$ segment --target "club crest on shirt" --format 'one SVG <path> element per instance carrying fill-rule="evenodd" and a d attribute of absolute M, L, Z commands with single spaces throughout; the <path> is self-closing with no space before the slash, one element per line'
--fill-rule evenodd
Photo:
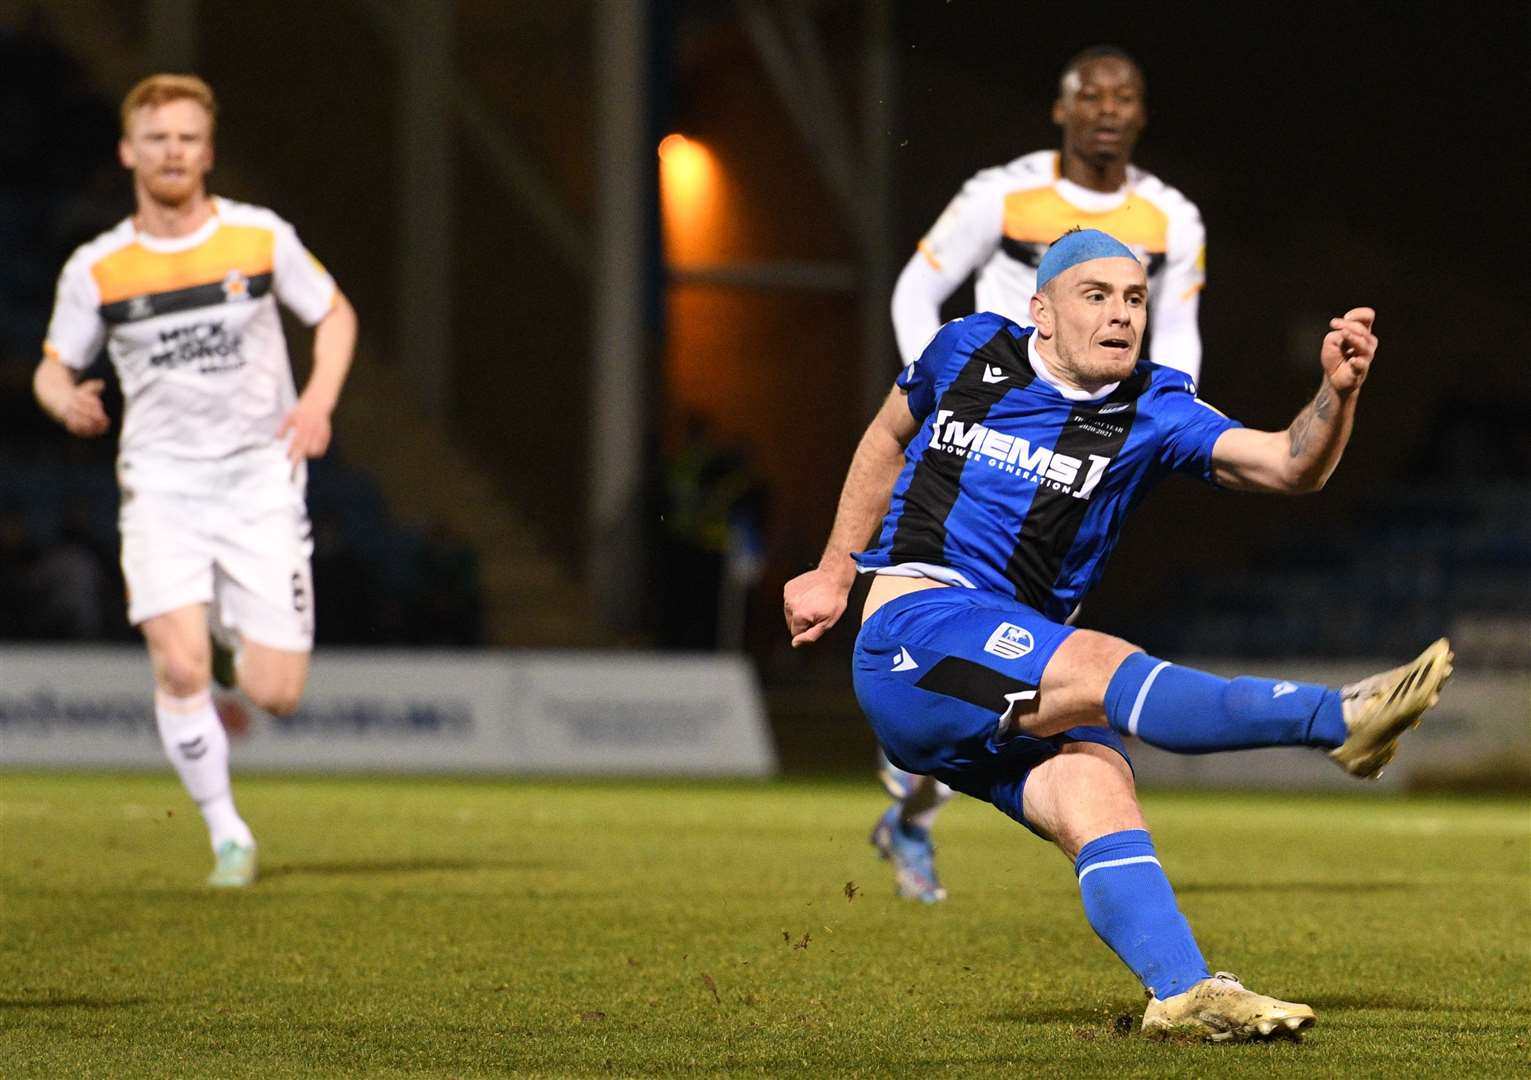
<path fill-rule="evenodd" d="M 1008 622 L 1002 622 L 991 634 L 983 650 L 1006 660 L 1017 660 L 1029 654 L 1035 645 L 1032 634 L 1024 628 Z"/>
<path fill-rule="evenodd" d="M 233 302 L 250 298 L 249 279 L 238 270 L 230 270 L 222 282 L 222 289 L 226 301 Z"/>

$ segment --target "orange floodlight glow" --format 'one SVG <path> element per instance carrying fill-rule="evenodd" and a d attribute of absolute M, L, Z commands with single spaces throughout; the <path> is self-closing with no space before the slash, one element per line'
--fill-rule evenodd
<path fill-rule="evenodd" d="M 715 179 L 715 164 L 712 156 L 704 145 L 677 133 L 666 136 L 659 144 L 658 152 L 661 163 L 661 182 L 664 199 L 680 204 L 692 204 L 705 198 Z"/>
<path fill-rule="evenodd" d="M 666 136 L 659 144 L 661 204 L 669 258 L 684 260 L 708 257 L 709 234 L 716 225 L 721 182 L 717 160 L 704 144 L 677 133 Z"/>
<path fill-rule="evenodd" d="M 674 156 L 684 152 L 683 148 L 687 146 L 689 141 L 683 134 L 673 133 L 663 137 L 658 147 L 658 154 L 662 161 L 670 159 Z"/>

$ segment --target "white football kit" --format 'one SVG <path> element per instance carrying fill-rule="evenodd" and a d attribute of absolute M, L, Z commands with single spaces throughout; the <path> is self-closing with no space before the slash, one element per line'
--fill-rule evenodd
<path fill-rule="evenodd" d="M 62 270 L 44 352 L 77 372 L 89 366 L 104 342 L 120 381 L 125 401 L 118 456 L 122 558 L 132 624 L 191 604 L 208 603 L 213 630 L 226 639 L 235 634 L 277 648 L 307 652 L 313 641 L 312 544 L 305 504 L 306 468 L 292 465 L 277 430 L 297 398 L 276 301 L 309 326 L 331 311 L 337 288 L 327 271 L 305 250 L 291 225 L 265 208 L 214 198 L 214 216 L 189 237 L 163 238 L 139 234 L 130 218 L 76 250 Z"/>
<path fill-rule="evenodd" d="M 1068 229 L 1077 226 L 1105 231 L 1132 249 L 1145 264 L 1150 284 L 1149 323 L 1153 360 L 1199 377 L 1201 347 L 1196 315 L 1205 272 L 1205 235 L 1198 209 L 1179 192 L 1145 171 L 1129 165 L 1125 186 L 1111 194 L 1092 191 L 1061 177 L 1058 151 L 1039 151 L 975 174 L 947 206 L 902 272 L 892 298 L 893 319 L 899 350 L 905 364 L 913 363 L 940 327 L 940 304 L 975 271 L 976 310 L 996 312 L 1024 326 L 1030 326 L 1029 301 L 1035 291 L 1036 269 L 1046 248 Z"/>

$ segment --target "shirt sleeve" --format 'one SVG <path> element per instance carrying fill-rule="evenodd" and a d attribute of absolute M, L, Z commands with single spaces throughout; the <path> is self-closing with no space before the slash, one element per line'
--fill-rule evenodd
<path fill-rule="evenodd" d="M 914 363 L 940 326 L 939 307 L 957 286 L 948 282 L 945 275 L 930 265 L 922 252 L 916 252 L 903 269 L 893 290 L 891 308 L 896 341 L 901 358 L 906 366 Z"/>
<path fill-rule="evenodd" d="M 311 326 L 322 320 L 333 306 L 336 289 L 335 282 L 323 265 L 304 247 L 292 226 L 284 221 L 275 229 L 274 272 L 273 288 L 277 298 L 305 324 Z"/>
<path fill-rule="evenodd" d="M 905 366 L 896 380 L 896 385 L 905 390 L 910 411 L 916 420 L 923 421 L 934 410 L 937 382 L 956 357 L 961 357 L 972 350 L 966 339 L 974 317 L 955 319 L 941 327 L 914 362 Z"/>
<path fill-rule="evenodd" d="M 1181 196 L 1171 206 L 1165 271 L 1150 305 L 1153 361 L 1174 367 L 1199 380 L 1202 351 L 1198 320 L 1200 294 L 1205 284 L 1205 230 L 1196 206 Z"/>
<path fill-rule="evenodd" d="M 1170 373 L 1179 385 L 1168 388 L 1159 396 L 1156 410 L 1164 432 L 1158 451 L 1158 461 L 1164 468 L 1196 476 L 1209 483 L 1214 482 L 1212 454 L 1216 441 L 1225 431 L 1244 426 L 1195 396 L 1193 384 L 1176 373 Z"/>
<path fill-rule="evenodd" d="M 44 355 L 58 360 L 71 369 L 80 372 L 89 367 L 105 342 L 106 326 L 99 310 L 99 292 L 87 266 L 77 258 L 73 258 L 65 265 L 58 282 L 54 306 L 43 347 Z"/>
<path fill-rule="evenodd" d="M 892 301 L 893 322 L 900 353 L 906 365 L 912 362 L 940 324 L 939 305 L 957 289 L 967 277 L 993 254 L 1002 239 L 1003 200 L 995 195 L 1000 191 L 993 178 L 994 170 L 985 170 L 966 182 L 921 241 L 895 286 Z"/>

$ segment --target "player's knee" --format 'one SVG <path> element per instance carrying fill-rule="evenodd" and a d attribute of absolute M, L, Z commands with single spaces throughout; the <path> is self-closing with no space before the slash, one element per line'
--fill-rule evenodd
<path fill-rule="evenodd" d="M 305 654 L 274 649 L 252 642 L 247 642 L 241 658 L 239 674 L 239 687 L 251 701 L 266 712 L 279 716 L 289 715 L 298 708 L 306 681 L 309 657 Z"/>
<path fill-rule="evenodd" d="M 1094 631 L 1077 630 L 1066 639 L 1049 662 L 1043 676 L 1038 711 L 1022 721 L 1032 735 L 1042 736 L 1051 735 L 1075 726 L 1106 725 L 1105 696 L 1113 676 L 1125 657 L 1142 650 L 1123 639 Z"/>
<path fill-rule="evenodd" d="M 239 683 L 241 691 L 260 709 L 277 716 L 286 716 L 295 711 L 299 705 L 304 685 L 304 673 L 283 664 L 261 663 L 259 658 L 247 657 L 247 661 L 241 665 Z"/>
<path fill-rule="evenodd" d="M 1086 694 L 1092 702 L 1103 704 L 1106 690 L 1118 667 L 1128 656 L 1141 651 L 1139 647 L 1123 639 L 1093 631 L 1079 631 L 1065 645 L 1079 638 L 1079 649 L 1073 658 L 1076 669 L 1074 678 L 1080 692 Z"/>
<path fill-rule="evenodd" d="M 1111 748 L 1091 743 L 1069 743 L 1061 753 L 1034 769 L 1028 777 L 1024 791 L 1024 804 L 1027 820 L 1056 843 L 1072 859 L 1090 840 L 1126 829 L 1147 828 L 1137 800 L 1132 771 L 1120 754 Z"/>
<path fill-rule="evenodd" d="M 296 711 L 301 699 L 301 694 L 295 691 L 284 690 L 265 693 L 258 696 L 250 695 L 255 704 L 265 711 L 276 716 L 287 716 Z"/>
<path fill-rule="evenodd" d="M 153 658 L 156 682 L 160 689 L 174 696 L 183 697 L 198 693 L 207 688 L 210 682 L 211 657 L 209 649 L 204 645 L 199 648 L 194 645 L 168 647 L 160 649 Z"/>
<path fill-rule="evenodd" d="M 249 698 L 259 707 L 270 714 L 278 716 L 286 716 L 296 711 L 301 701 L 302 691 L 301 683 L 290 680 L 270 680 L 266 684 L 250 687 L 241 683 L 241 687 Z"/>

